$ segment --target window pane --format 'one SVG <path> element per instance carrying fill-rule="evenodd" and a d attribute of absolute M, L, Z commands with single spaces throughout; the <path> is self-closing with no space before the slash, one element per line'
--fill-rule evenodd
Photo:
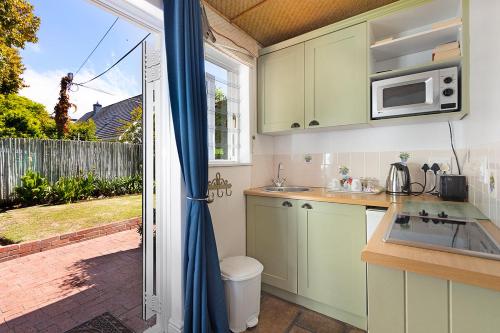
<path fill-rule="evenodd" d="M 208 110 L 208 128 L 209 156 L 210 160 L 226 160 L 233 161 L 237 160 L 238 136 L 238 125 L 237 121 L 239 109 L 239 88 L 237 85 L 237 74 L 230 71 L 209 61 L 205 61 L 207 88 Z"/>

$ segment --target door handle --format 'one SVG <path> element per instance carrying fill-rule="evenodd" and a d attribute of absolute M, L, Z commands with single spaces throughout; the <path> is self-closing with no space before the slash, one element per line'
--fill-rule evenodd
<path fill-rule="evenodd" d="M 291 128 L 300 128 L 300 124 L 296 122 L 294 123 L 292 123 Z"/>
<path fill-rule="evenodd" d="M 282 206 L 287 207 L 291 207 L 293 206 L 291 202 L 287 201 L 284 201 L 282 204 Z"/>
<path fill-rule="evenodd" d="M 319 124 L 320 123 L 316 120 L 313 120 L 309 122 L 309 126 L 318 126 Z"/>
<path fill-rule="evenodd" d="M 312 209 L 312 206 L 308 203 L 306 203 L 301 206 L 301 207 L 305 209 Z"/>

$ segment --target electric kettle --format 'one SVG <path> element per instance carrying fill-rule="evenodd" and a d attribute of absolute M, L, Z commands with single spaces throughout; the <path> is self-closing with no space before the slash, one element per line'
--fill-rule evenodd
<path fill-rule="evenodd" d="M 386 189 L 387 193 L 393 194 L 397 194 L 408 195 L 411 193 L 411 184 L 410 175 L 408 167 L 404 164 L 399 162 L 391 164 L 389 172 L 386 183 Z"/>

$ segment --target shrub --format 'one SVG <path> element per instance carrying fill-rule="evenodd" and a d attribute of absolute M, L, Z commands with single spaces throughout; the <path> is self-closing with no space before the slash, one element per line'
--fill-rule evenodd
<path fill-rule="evenodd" d="M 24 205 L 38 204 L 45 203 L 47 200 L 51 190 L 51 188 L 46 178 L 42 177 L 40 173 L 30 170 L 28 170 L 25 175 L 21 177 L 22 185 L 15 188 L 15 192 L 20 202 Z"/>
<path fill-rule="evenodd" d="M 134 194 L 142 192 L 142 175 L 135 175 L 128 177 L 120 177 L 108 180 L 109 179 L 96 179 L 95 184 L 95 196 L 112 196 L 130 194 Z"/>
<path fill-rule="evenodd" d="M 95 178 L 92 172 L 89 172 L 86 176 L 81 175 L 72 177 L 62 177 L 56 182 L 52 188 L 51 197 L 53 202 L 61 203 L 65 203 L 74 202 L 80 200 L 84 200 L 92 197 L 95 192 Z"/>
<path fill-rule="evenodd" d="M 93 197 L 108 197 L 120 195 L 142 193 L 142 175 L 137 175 L 126 177 L 120 177 L 112 179 L 98 179 L 91 171 L 85 175 L 81 175 L 69 177 L 61 177 L 56 183 L 51 186 L 46 179 L 38 173 L 28 170 L 22 178 L 22 186 L 17 187 L 15 191 L 20 202 L 24 205 L 31 205 L 50 202 L 53 203 L 68 203 L 87 199 Z"/>

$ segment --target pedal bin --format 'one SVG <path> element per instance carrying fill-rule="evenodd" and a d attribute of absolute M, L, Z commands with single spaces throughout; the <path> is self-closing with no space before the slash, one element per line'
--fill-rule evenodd
<path fill-rule="evenodd" d="M 220 263 L 222 277 L 224 284 L 227 308 L 230 330 L 236 333 L 245 331 L 246 329 L 257 325 L 260 308 L 261 278 L 261 274 L 263 270 L 263 265 L 254 258 L 243 256 L 224 258 Z"/>

